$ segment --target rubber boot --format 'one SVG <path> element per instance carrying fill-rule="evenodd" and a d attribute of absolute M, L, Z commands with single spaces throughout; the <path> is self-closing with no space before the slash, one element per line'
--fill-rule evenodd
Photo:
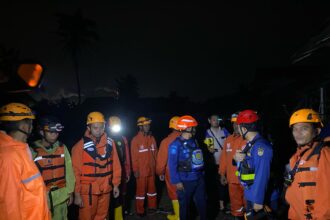
<path fill-rule="evenodd" d="M 167 219 L 172 220 L 179 220 L 179 204 L 178 200 L 172 200 L 172 204 L 174 213 L 174 215 L 167 215 Z"/>
<path fill-rule="evenodd" d="M 122 207 L 123 206 L 118 206 L 120 207 L 115 208 L 114 213 L 114 219 L 117 220 L 123 220 Z"/>

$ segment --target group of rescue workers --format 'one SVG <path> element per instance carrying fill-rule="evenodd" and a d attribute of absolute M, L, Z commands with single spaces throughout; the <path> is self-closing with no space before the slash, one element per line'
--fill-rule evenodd
<path fill-rule="evenodd" d="M 201 220 L 207 219 L 207 202 L 205 177 L 205 156 L 195 137 L 198 123 L 192 116 L 173 116 L 169 122 L 170 134 L 162 140 L 158 149 L 156 141 L 150 131 L 151 119 L 146 117 L 137 118 L 138 132 L 129 145 L 127 138 L 121 134 L 121 120 L 113 115 L 106 121 L 102 112 L 92 112 L 87 115 L 86 130 L 82 138 L 73 146 L 71 155 L 65 144 L 59 141 L 59 134 L 65 128 L 55 116 L 45 116 L 38 118 L 38 129 L 41 139 L 27 145 L 28 139 L 32 132 L 35 116 L 29 107 L 20 103 L 11 103 L 1 107 L 0 112 L 0 219 L 14 220 L 19 219 L 43 220 L 52 219 L 68 219 L 68 206 L 73 203 L 79 207 L 79 219 L 109 219 L 109 215 L 116 220 L 122 219 L 125 210 L 127 186 L 132 173 L 136 180 L 135 207 L 136 214 L 142 217 L 157 210 L 156 176 L 166 183 L 168 195 L 173 204 L 173 213 L 167 215 L 167 219 L 192 219 L 191 202 L 193 200 Z M 232 134 L 219 125 L 220 119 L 218 115 L 209 116 L 210 128 L 206 131 L 204 143 L 214 162 L 211 172 L 216 176 L 219 196 L 219 209 L 225 211 L 225 191 L 228 186 L 231 216 L 235 219 L 255 219 L 259 216 L 267 214 L 269 219 L 277 219 L 271 212 L 278 207 L 272 202 L 276 196 L 274 192 L 268 192 L 273 150 L 271 143 L 260 134 L 259 125 L 260 118 L 254 110 L 244 110 L 232 115 L 231 119 L 233 130 Z M 300 109 L 292 114 L 289 123 L 293 137 L 297 144 L 297 151 L 290 159 L 284 187 L 286 201 L 289 205 L 288 219 L 312 219 L 323 220 L 330 219 L 330 146 L 326 138 L 321 139 L 319 135 L 323 125 L 317 112 L 311 109 Z M 114 206 L 114 212 L 109 212 L 109 205 Z M 145 211 L 145 199 L 148 209 Z"/>

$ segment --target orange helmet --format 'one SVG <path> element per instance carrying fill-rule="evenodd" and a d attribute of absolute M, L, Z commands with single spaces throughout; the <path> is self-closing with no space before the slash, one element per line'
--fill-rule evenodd
<path fill-rule="evenodd" d="M 105 123 L 104 115 L 102 113 L 98 112 L 92 112 L 90 113 L 89 113 L 87 117 L 87 121 L 86 124 L 88 125 L 94 123 Z"/>
<path fill-rule="evenodd" d="M 10 103 L 6 105 L 5 105 L 0 108 L 0 121 L 17 121 L 25 119 L 35 119 L 35 117 L 31 109 L 27 106 L 23 104 L 19 103 Z"/>
<path fill-rule="evenodd" d="M 149 118 L 142 116 L 138 118 L 137 122 L 137 126 L 141 126 L 151 124 L 151 121 L 153 121 Z"/>
<path fill-rule="evenodd" d="M 238 113 L 235 113 L 231 115 L 231 121 L 232 123 L 237 122 Z"/>
<path fill-rule="evenodd" d="M 290 116 L 289 127 L 297 123 L 303 122 L 312 123 L 320 123 L 320 124 L 323 128 L 323 125 L 318 113 L 312 109 L 301 109 L 293 113 L 291 117 Z"/>
<path fill-rule="evenodd" d="M 178 119 L 181 117 L 177 116 L 175 116 L 171 118 L 169 122 L 169 128 L 176 129 L 177 129 L 177 125 Z"/>
<path fill-rule="evenodd" d="M 177 129 L 181 131 L 186 129 L 190 127 L 195 127 L 199 124 L 198 123 L 192 116 L 186 115 L 181 117 L 180 117 L 177 122 Z"/>

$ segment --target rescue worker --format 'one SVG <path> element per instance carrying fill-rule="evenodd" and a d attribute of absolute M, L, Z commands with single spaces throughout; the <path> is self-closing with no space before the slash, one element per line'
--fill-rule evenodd
<path fill-rule="evenodd" d="M 0 219 L 21 220 L 47 220 L 51 218 L 47 203 L 46 188 L 41 175 L 37 167 L 33 161 L 31 152 L 27 143 L 27 140 L 31 133 L 33 128 L 32 121 L 35 117 L 29 107 L 20 103 L 11 103 L 1 107 L 0 112 L 0 123 L 1 127 L 0 134 L 0 168 L 1 172 L 0 179 Z"/>
<path fill-rule="evenodd" d="M 235 154 L 237 150 L 241 150 L 245 148 L 246 143 L 240 135 L 237 124 L 237 118 L 238 114 L 234 113 L 231 117 L 231 120 L 233 128 L 233 134 L 227 137 L 223 145 L 224 149 L 219 159 L 220 163 L 219 170 L 221 184 L 224 185 L 228 184 L 231 207 L 231 214 L 237 219 L 243 219 L 244 211 L 244 189 L 240 183 L 238 178 L 236 175 L 237 167 L 233 165 L 232 161 Z"/>
<path fill-rule="evenodd" d="M 168 164 L 170 172 L 170 182 L 175 185 L 180 208 L 180 220 L 190 219 L 188 213 L 190 206 L 190 200 L 193 198 L 201 220 L 206 220 L 206 196 L 204 176 L 204 164 L 202 151 L 199 147 L 194 137 L 198 123 L 192 116 L 186 115 L 179 118 L 177 124 L 177 128 L 181 131 L 181 135 L 174 140 L 169 146 L 168 159 Z"/>
<path fill-rule="evenodd" d="M 258 125 L 259 117 L 255 111 L 251 110 L 244 110 L 239 113 L 236 123 L 237 123 L 239 132 L 243 139 L 248 142 L 243 150 L 237 150 L 234 158 L 237 163 L 239 179 L 244 188 L 244 196 L 247 202 L 246 217 L 250 219 L 251 218 L 264 210 L 265 196 L 270 175 L 271 162 L 273 154 L 272 145 L 258 133 Z"/>
<path fill-rule="evenodd" d="M 225 206 L 224 202 L 226 199 L 228 193 L 228 189 L 226 185 L 220 184 L 220 177 L 218 173 L 219 165 L 219 159 L 223 149 L 225 139 L 230 135 L 228 131 L 223 127 L 220 126 L 221 119 L 218 114 L 213 114 L 209 116 L 208 121 L 210 125 L 210 128 L 206 130 L 204 143 L 205 143 L 209 151 L 212 155 L 210 167 L 208 167 L 208 171 L 212 177 L 210 178 L 215 178 L 214 181 L 216 183 L 218 195 L 219 203 L 219 207 L 220 211 L 225 211 Z"/>
<path fill-rule="evenodd" d="M 107 218 L 111 191 L 113 189 L 113 194 L 116 199 L 119 195 L 119 185 L 121 181 L 121 168 L 120 163 L 115 145 L 112 139 L 108 138 L 104 131 L 105 131 L 105 122 L 103 114 L 99 112 L 90 112 L 87 117 L 87 129 L 83 137 L 79 142 L 75 144 L 72 150 L 72 158 L 74 171 L 76 180 L 75 189 L 75 196 L 74 203 L 80 207 L 79 212 L 79 219 L 84 220 L 99 220 Z"/>
<path fill-rule="evenodd" d="M 178 220 L 179 218 L 179 204 L 176 193 L 176 186 L 172 184 L 171 184 L 170 180 L 168 161 L 168 149 L 170 144 L 179 136 L 180 136 L 180 132 L 177 129 L 177 122 L 179 118 L 178 116 L 175 116 L 170 119 L 169 124 L 169 128 L 173 130 L 172 131 L 167 137 L 162 140 L 160 146 L 159 151 L 157 155 L 156 171 L 157 175 L 161 176 L 165 175 L 165 180 L 167 188 L 168 195 L 172 203 L 174 214 L 175 215 L 167 215 L 167 219 L 174 220 Z"/>
<path fill-rule="evenodd" d="M 31 149 L 35 164 L 37 165 L 45 183 L 47 190 L 49 204 L 53 220 L 62 220 L 67 219 L 68 207 L 73 201 L 73 194 L 75 183 L 75 179 L 72 166 L 71 156 L 66 146 L 58 140 L 59 134 L 62 130 L 64 128 L 58 119 L 52 116 L 45 116 L 39 119 L 39 132 L 42 138 L 42 139 L 34 142 Z"/>
<path fill-rule="evenodd" d="M 330 191 L 329 187 L 330 177 L 330 158 L 329 137 L 325 138 L 325 140 L 320 140 L 318 136 L 323 125 L 319 116 L 318 113 L 311 109 L 300 109 L 292 114 L 289 125 L 291 127 L 293 136 L 298 146 L 296 153 L 290 158 L 290 165 L 289 178 L 286 178 L 286 182 L 288 186 L 286 193 L 286 200 L 290 206 L 288 217 L 290 219 L 300 220 L 305 219 L 330 219 Z"/>
<path fill-rule="evenodd" d="M 126 211 L 126 203 L 127 183 L 129 182 L 131 173 L 131 162 L 129 148 L 127 138 L 124 136 L 122 136 L 122 126 L 120 118 L 116 116 L 112 116 L 108 118 L 108 122 L 109 134 L 108 135 L 115 143 L 116 148 L 118 155 L 122 170 L 120 187 L 120 196 L 114 199 L 112 203 L 114 206 L 114 220 L 123 220 L 123 207 Z"/>
<path fill-rule="evenodd" d="M 145 195 L 147 195 L 149 212 L 151 213 L 156 211 L 157 205 L 157 196 L 155 182 L 155 171 L 156 165 L 157 147 L 155 138 L 151 135 L 150 129 L 151 119 L 142 116 L 137 119 L 137 126 L 139 127 L 139 131 L 137 135 L 132 139 L 131 144 L 131 148 L 132 168 L 134 175 L 136 179 L 136 214 L 142 218 L 145 214 L 144 203 L 145 199 Z"/>

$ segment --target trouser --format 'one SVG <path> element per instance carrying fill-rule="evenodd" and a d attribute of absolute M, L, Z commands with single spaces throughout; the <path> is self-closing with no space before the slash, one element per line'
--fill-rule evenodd
<path fill-rule="evenodd" d="M 234 216 L 243 216 L 244 204 L 245 203 L 244 198 L 244 189 L 242 185 L 238 183 L 230 183 L 228 184 L 229 192 L 231 207 L 231 214 Z"/>
<path fill-rule="evenodd" d="M 124 211 L 126 210 L 127 200 L 127 189 L 126 174 L 125 169 L 122 169 L 122 175 L 121 182 L 119 186 L 120 193 L 118 197 L 116 198 L 115 199 L 112 192 L 110 196 L 111 197 L 110 201 L 109 214 L 109 219 L 111 220 L 115 219 L 115 209 L 119 207 L 122 207 L 123 212 Z M 123 167 L 124 167 L 124 165 L 120 165 Z"/>
<path fill-rule="evenodd" d="M 152 208 L 155 209 L 157 206 L 157 196 L 155 184 L 155 176 L 150 176 L 146 177 L 140 177 L 136 179 L 136 213 L 139 214 L 143 214 L 144 212 L 144 207 L 145 195 L 147 195 L 148 201 L 148 208 Z"/>
<path fill-rule="evenodd" d="M 193 181 L 182 181 L 184 188 L 183 190 L 177 191 L 177 196 L 179 201 L 180 211 L 180 220 L 184 220 L 189 219 L 188 212 L 189 212 L 190 204 L 191 199 L 193 198 L 193 200 L 199 213 L 200 219 L 201 220 L 206 220 L 206 197 L 205 184 L 204 177 L 202 177 L 197 180 Z"/>
<path fill-rule="evenodd" d="M 103 193 L 105 194 L 95 195 L 81 195 L 82 197 L 84 207 L 79 209 L 79 220 L 103 220 L 107 218 L 109 206 L 110 198 L 110 194 L 108 193 Z"/>
<path fill-rule="evenodd" d="M 67 203 L 66 201 L 58 205 L 54 206 L 53 211 L 52 220 L 66 220 L 68 219 L 67 214 L 68 216 L 68 208 Z"/>
<path fill-rule="evenodd" d="M 175 185 L 170 183 L 170 178 L 169 174 L 166 173 L 165 178 L 166 185 L 169 198 L 171 199 L 169 200 L 177 200 L 176 187 Z"/>

